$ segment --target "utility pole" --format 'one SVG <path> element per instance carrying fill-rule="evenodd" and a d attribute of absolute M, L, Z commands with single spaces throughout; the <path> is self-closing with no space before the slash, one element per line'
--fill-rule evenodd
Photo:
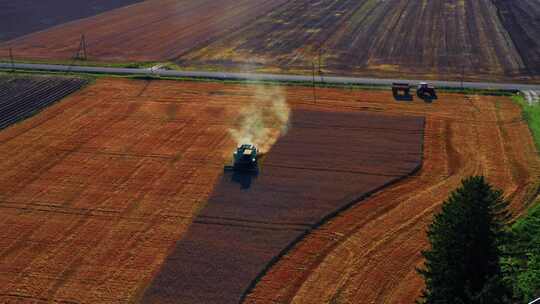
<path fill-rule="evenodd" d="M 462 63 L 461 70 L 461 88 L 464 89 L 464 78 L 465 68 L 464 63 Z"/>
<path fill-rule="evenodd" d="M 315 64 L 312 60 L 312 75 L 313 93 L 314 103 L 318 102 L 317 101 L 316 97 L 315 84 Z"/>
<path fill-rule="evenodd" d="M 324 83 L 324 80 L 321 66 L 322 64 L 322 47 L 319 47 L 318 54 L 318 58 L 319 70 L 318 70 L 321 80 L 322 83 Z"/>
<path fill-rule="evenodd" d="M 83 48 L 83 52 L 84 60 L 88 59 L 87 58 L 87 46 L 86 41 L 84 33 L 82 36 Z"/>
<path fill-rule="evenodd" d="M 11 65 L 12 72 L 16 71 L 15 70 L 14 61 L 12 48 L 9 48 L 9 53 Z"/>

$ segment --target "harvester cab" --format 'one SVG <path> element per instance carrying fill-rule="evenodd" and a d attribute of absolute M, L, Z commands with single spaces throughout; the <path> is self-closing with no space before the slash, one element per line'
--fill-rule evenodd
<path fill-rule="evenodd" d="M 257 148 L 253 145 L 249 144 L 243 144 L 238 146 L 236 150 L 233 154 L 233 162 L 232 166 L 226 166 L 225 169 L 237 171 L 243 171 L 254 172 L 258 170 L 258 152 Z"/>

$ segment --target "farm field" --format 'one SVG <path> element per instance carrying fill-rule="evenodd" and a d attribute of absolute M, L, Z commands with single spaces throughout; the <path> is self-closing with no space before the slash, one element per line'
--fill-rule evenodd
<path fill-rule="evenodd" d="M 141 3 L 2 43 L 0 49 L 6 58 L 8 48 L 13 48 L 16 58 L 47 59 L 61 60 L 71 58 L 77 49 L 81 33 L 86 33 L 90 59 L 108 61 L 172 61 L 187 69 L 206 69 L 302 73 L 311 73 L 313 64 L 324 73 L 329 74 L 393 77 L 397 75 L 420 78 L 487 80 L 539 81 L 540 61 L 540 32 L 536 30 L 539 26 L 540 2 L 533 0 L 516 1 L 500 0 L 411 0 L 320 1 L 306 0 L 208 1 L 149 0 Z"/>
<path fill-rule="evenodd" d="M 99 14 L 103 12 L 142 1 L 143 0 L 121 0 L 117 1 L 99 0 L 82 1 L 62 0 L 50 0 L 46 1 L 38 0 L 19 0 L 15 1 L 5 0 L 0 0 L 0 38 L 0 42 L 10 40 L 24 35 L 43 30 L 71 21 Z"/>
<path fill-rule="evenodd" d="M 0 161 L 0 276 L 0 302 L 22 302 L 45 303 L 51 300 L 81 303 L 140 301 L 179 241 L 185 238 L 189 227 L 219 189 L 224 164 L 230 160 L 230 154 L 235 145 L 228 132 L 238 119 L 242 108 L 259 94 L 256 86 L 205 82 L 152 81 L 119 79 L 98 79 L 96 83 L 47 108 L 39 114 L 0 132 L 0 150 L 4 156 Z M 291 86 L 280 87 L 293 113 L 327 113 L 333 115 L 354 115 L 425 118 L 423 167 L 417 174 L 378 193 L 345 211 L 308 235 L 263 275 L 246 299 L 248 303 L 291 302 L 323 302 L 330 299 L 354 300 L 361 296 L 368 301 L 387 303 L 411 302 L 423 287 L 413 268 L 421 263 L 419 251 L 426 246 L 425 228 L 433 213 L 463 176 L 483 172 L 493 184 L 503 188 L 510 199 L 514 213 L 522 212 L 535 192 L 540 175 L 540 164 L 528 127 L 521 117 L 519 107 L 508 98 L 441 93 L 434 103 L 394 101 L 390 92 L 340 89 L 316 89 L 317 100 L 314 104 L 312 88 Z M 266 161 L 280 160 L 270 152 Z"/>
<path fill-rule="evenodd" d="M 534 0 L 513 1 L 505 0 L 493 0 L 497 8 L 499 16 L 504 27 L 509 33 L 512 40 L 524 63 L 525 68 L 529 74 L 536 75 L 540 74 L 540 46 L 538 30 L 540 27 L 540 4 Z"/>
<path fill-rule="evenodd" d="M 89 82 L 86 79 L 61 77 L 12 77 L 0 75 L 0 130 L 16 122 L 26 118 L 34 114 L 53 103 L 78 90 Z"/>
<path fill-rule="evenodd" d="M 289 130 L 285 136 L 281 137 L 264 158 L 260 174 L 227 173 L 218 182 L 206 205 L 199 213 L 185 236 L 167 258 L 158 274 L 144 295 L 143 303 L 173 303 L 178 298 L 187 303 L 211 304 L 238 303 L 254 279 L 284 250 L 327 217 L 360 200 L 367 195 L 411 174 L 421 166 L 424 117 L 390 116 L 366 112 L 338 113 L 296 110 L 292 114 Z"/>
<path fill-rule="evenodd" d="M 230 34 L 202 49 L 193 52 L 184 57 L 189 64 L 191 60 L 204 64 L 213 60 L 233 63 L 248 64 L 247 60 L 264 65 L 277 66 L 285 69 L 311 71 L 313 62 L 318 70 L 320 52 L 323 70 L 332 73 L 364 73 L 376 75 L 391 75 L 403 73 L 410 75 L 444 75 L 456 78 L 463 72 L 470 77 L 478 76 L 485 79 L 501 76 L 514 76 L 527 73 L 526 65 L 498 17 L 497 8 L 490 0 L 412 1 L 399 0 L 383 1 L 372 0 L 362 1 L 347 0 L 341 1 L 321 1 L 302 0 L 292 1 L 240 31 Z M 504 1 L 507 7 L 515 7 L 514 1 Z M 534 59 L 527 64 L 538 67 L 539 61 Z M 531 1 L 528 5 L 540 8 L 540 3 Z M 521 37 L 522 33 L 514 31 L 516 38 Z M 527 33 L 538 39 L 538 33 Z"/>
<path fill-rule="evenodd" d="M 285 2 L 285 0 L 245 0 L 235 1 L 231 0 L 219 1 L 206 0 L 198 1 L 158 0 L 148 0 L 131 6 L 111 11 L 92 18 L 82 20 L 47 31 L 26 36 L 1 44 L 0 48 L 12 47 L 15 56 L 43 59 L 70 59 L 78 49 L 81 34 L 86 33 L 89 55 L 90 59 L 132 61 L 130 60 L 148 61 L 173 60 L 193 48 L 198 47 L 246 24 Z"/>
<path fill-rule="evenodd" d="M 420 251 L 427 247 L 425 231 L 433 216 L 449 193 L 458 186 L 463 177 L 478 174 L 484 174 L 489 181 L 502 189 L 511 203 L 510 208 L 515 217 L 522 214 L 525 208 L 538 197 L 540 174 L 540 160 L 528 128 L 517 106 L 504 97 L 445 95 L 433 105 L 398 103 L 392 103 L 384 94 L 368 93 L 358 98 L 359 104 L 352 106 L 346 103 L 338 102 L 332 106 L 337 108 L 350 106 L 351 110 L 369 110 L 387 113 L 401 113 L 409 115 L 426 115 L 423 168 L 417 174 L 370 197 L 333 219 L 309 235 L 271 268 L 244 303 L 355 303 L 360 299 L 365 303 L 413 303 L 419 296 L 423 287 L 423 282 L 414 269 L 422 265 Z"/>

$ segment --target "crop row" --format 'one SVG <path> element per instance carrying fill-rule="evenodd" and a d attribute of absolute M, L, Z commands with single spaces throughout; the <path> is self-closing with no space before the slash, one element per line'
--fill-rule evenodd
<path fill-rule="evenodd" d="M 38 77 L 34 78 L 0 78 L 0 129 L 3 129 L 15 123 L 31 116 L 55 102 L 76 91 L 86 84 L 87 80 L 77 78 L 45 77 Z"/>

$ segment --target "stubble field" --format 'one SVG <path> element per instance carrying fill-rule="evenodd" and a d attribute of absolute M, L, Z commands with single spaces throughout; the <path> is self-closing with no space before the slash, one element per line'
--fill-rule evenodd
<path fill-rule="evenodd" d="M 143 0 L 119 0 L 115 1 L 101 0 L 78 1 L 68 0 L 50 0 L 46 1 L 36 0 L 19 0 L 15 1 L 5 0 L 0 0 L 0 38 L 0 42 L 10 40 L 24 35 L 43 30 L 72 21 L 97 15 L 104 12 L 142 1 Z"/>
<path fill-rule="evenodd" d="M 526 122 L 522 118 L 520 108 L 508 99 L 499 97 L 456 95 L 443 95 L 434 105 L 416 104 L 396 104 L 383 94 L 368 94 L 358 98 L 363 101 L 351 108 L 412 115 L 426 115 L 423 168 L 415 175 L 374 195 L 328 222 L 322 227 L 309 235 L 274 266 L 260 282 L 248 297 L 245 303 L 358 303 L 360 298 L 362 303 L 413 303 L 419 296 L 424 284 L 415 269 L 422 265 L 421 250 L 427 249 L 426 229 L 450 191 L 458 187 L 462 178 L 476 174 L 483 174 L 493 184 L 503 190 L 511 203 L 510 210 L 518 217 L 539 194 L 540 160 Z M 339 102 L 335 107 L 347 106 Z"/>
<path fill-rule="evenodd" d="M 76 52 L 81 33 L 87 36 L 89 55 L 92 60 L 117 61 L 174 61 L 184 68 L 303 73 L 311 73 L 313 63 L 326 74 L 357 75 L 385 77 L 402 76 L 445 79 L 502 80 L 537 81 L 540 70 L 540 37 L 538 16 L 540 9 L 539 1 L 477 0 L 406 0 L 320 1 L 308 0 L 207 1 L 149 0 L 141 3 L 2 43 L 0 49 L 6 58 L 8 48 L 12 48 L 18 58 L 51 59 L 69 59 Z"/>
<path fill-rule="evenodd" d="M 183 239 L 194 219 L 209 199 L 235 144 L 229 137 L 227 130 L 238 117 L 239 109 L 253 98 L 253 85 L 194 82 L 146 81 L 100 79 L 96 83 L 46 110 L 34 117 L 0 132 L 0 150 L 5 156 L 0 162 L 0 229 L 0 300 L 38 303 L 51 301 L 90 302 L 122 302 L 139 300 L 179 240 Z M 379 303 L 412 302 L 423 286 L 413 268 L 421 264 L 419 253 L 426 246 L 425 228 L 445 197 L 465 175 L 484 173 L 490 182 L 503 189 L 512 202 L 512 210 L 517 214 L 525 209 L 526 203 L 536 194 L 540 172 L 538 156 L 526 124 L 521 117 L 519 107 L 506 97 L 495 97 L 443 94 L 435 103 L 427 104 L 416 100 L 410 103 L 394 101 L 390 92 L 335 89 L 318 89 L 315 104 L 312 89 L 305 87 L 284 87 L 287 101 L 294 111 L 310 111 L 336 113 L 374 113 L 378 115 L 425 117 L 424 146 L 424 165 L 417 174 L 362 201 L 310 233 L 262 276 L 246 299 L 248 303 L 290 302 L 297 303 L 318 303 L 335 299 L 352 302 L 360 298 Z"/>

